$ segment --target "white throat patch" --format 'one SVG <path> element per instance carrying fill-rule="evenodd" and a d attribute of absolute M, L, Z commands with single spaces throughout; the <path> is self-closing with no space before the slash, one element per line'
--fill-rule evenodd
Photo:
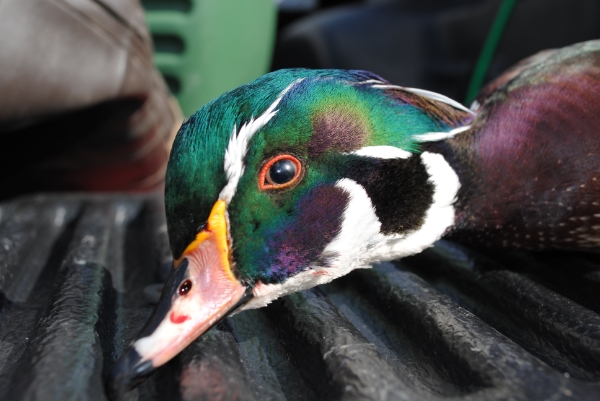
<path fill-rule="evenodd" d="M 453 204 L 456 200 L 456 196 L 460 187 L 459 178 L 441 154 L 423 152 L 420 156 L 430 177 L 428 181 L 434 185 L 433 203 L 427 211 L 423 223 L 419 229 L 408 233 L 386 236 L 386 240 L 381 242 L 371 251 L 364 262 L 372 263 L 396 259 L 416 254 L 428 247 L 432 246 L 434 242 L 440 239 L 448 227 L 454 223 L 455 213 Z"/>
<path fill-rule="evenodd" d="M 329 262 L 329 266 L 312 265 L 309 269 L 289 278 L 282 284 L 257 284 L 254 290 L 254 298 L 241 309 L 259 308 L 282 296 L 329 282 L 358 268 L 370 268 L 372 263 L 393 260 L 418 253 L 440 239 L 448 227 L 454 223 L 454 204 L 460 184 L 458 177 L 442 155 L 426 152 L 412 157 L 420 157 L 430 177 L 428 181 L 434 186 L 433 203 L 427 211 L 422 225 L 416 230 L 401 234 L 385 235 L 381 233 L 381 223 L 375 213 L 375 209 L 365 189 L 353 180 L 346 178 L 337 181 L 336 186 L 349 194 L 349 203 L 344 213 L 340 232 L 325 248 L 322 255 Z"/>

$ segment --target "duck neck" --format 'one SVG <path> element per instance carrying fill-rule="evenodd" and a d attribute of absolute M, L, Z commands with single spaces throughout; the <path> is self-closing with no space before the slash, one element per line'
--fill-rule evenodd
<path fill-rule="evenodd" d="M 454 224 L 447 229 L 447 234 L 453 233 L 462 228 L 468 226 L 472 211 L 466 200 L 473 197 L 476 192 L 477 181 L 475 173 L 468 163 L 464 162 L 465 158 L 460 149 L 453 145 L 452 141 L 440 141 L 436 142 L 424 143 L 422 150 L 425 152 L 440 154 L 452 168 L 459 178 L 460 183 L 460 187 L 456 196 L 456 202 L 454 203 L 455 213 L 455 217 Z"/>
<path fill-rule="evenodd" d="M 452 168 L 458 176 L 460 183 L 460 187 L 454 204 L 455 212 L 454 224 L 447 229 L 445 236 L 455 240 L 488 246 L 505 246 L 509 245 L 502 235 L 499 235 L 500 229 L 513 226 L 519 214 L 526 199 L 520 199 L 522 194 L 513 194 L 513 198 L 507 200 L 495 189 L 490 186 L 490 180 L 482 179 L 486 172 L 482 170 L 482 165 L 472 151 L 472 136 L 466 135 L 449 140 L 424 144 L 423 151 L 440 154 Z M 511 174 L 509 170 L 504 174 Z"/>

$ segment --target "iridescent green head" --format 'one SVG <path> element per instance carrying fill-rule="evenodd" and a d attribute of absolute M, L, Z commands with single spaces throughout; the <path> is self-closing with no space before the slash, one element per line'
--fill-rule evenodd
<path fill-rule="evenodd" d="M 174 257 L 178 259 L 203 228 L 214 204 L 220 198 L 226 201 L 231 245 L 232 271 L 243 284 L 279 283 L 315 264 L 326 267 L 329 256 L 323 254 L 325 247 L 340 231 L 342 215 L 347 206 L 347 192 L 334 185 L 340 180 L 357 174 L 367 159 L 375 163 L 382 157 L 391 158 L 418 152 L 423 135 L 429 133 L 445 133 L 461 125 L 467 114 L 413 92 L 392 86 L 374 74 L 362 71 L 316 70 L 282 70 L 267 75 L 225 94 L 203 107 L 183 125 L 174 143 L 167 173 L 166 202 L 169 236 Z M 298 177 L 292 177 L 293 182 L 283 186 L 265 186 L 264 170 L 271 159 L 289 154 L 287 166 L 298 169 Z M 419 219 L 415 217 L 394 227 L 400 230 L 416 226 Z M 403 213 L 409 215 L 420 214 L 420 209 Z"/>
<path fill-rule="evenodd" d="M 373 74 L 360 71 L 338 71 L 284 70 L 269 74 L 221 96 L 202 108 L 183 124 L 174 142 L 167 172 L 165 197 L 168 230 L 175 266 L 163 293 L 162 301 L 141 336 L 115 371 L 138 375 L 164 363 L 214 323 L 238 308 L 260 307 L 280 296 L 330 281 L 356 268 L 366 267 L 372 262 L 415 253 L 434 242 L 453 221 L 454 213 L 452 206 L 459 185 L 456 175 L 440 155 L 420 151 L 420 142 L 451 136 L 461 131 L 470 114 L 461 106 L 442 96 L 423 91 L 392 86 Z"/>

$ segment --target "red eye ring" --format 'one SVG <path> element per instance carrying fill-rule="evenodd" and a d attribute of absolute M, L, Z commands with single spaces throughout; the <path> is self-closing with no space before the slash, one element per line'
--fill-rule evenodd
<path fill-rule="evenodd" d="M 289 187 L 293 185 L 297 182 L 301 175 L 302 171 L 302 165 L 300 161 L 295 157 L 289 154 L 281 154 L 270 159 L 264 164 L 260 172 L 259 177 L 259 188 L 262 190 L 281 189 Z M 276 163 L 283 160 L 287 160 L 292 162 L 295 166 L 296 170 L 293 177 L 289 181 L 280 184 L 274 183 L 269 182 L 269 172 L 271 168 Z"/>

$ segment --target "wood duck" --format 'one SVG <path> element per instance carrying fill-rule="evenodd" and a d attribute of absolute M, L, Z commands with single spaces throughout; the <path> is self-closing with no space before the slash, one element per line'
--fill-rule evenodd
<path fill-rule="evenodd" d="M 262 307 L 281 296 L 322 284 L 370 264 L 416 254 L 444 236 L 484 245 L 533 249 L 559 248 L 598 249 L 600 233 L 600 40 L 540 54 L 522 62 L 486 87 L 470 109 L 437 93 L 393 85 L 370 72 L 296 69 L 276 71 L 225 94 L 200 109 L 181 128 L 174 143 L 168 167 L 165 197 L 169 237 L 175 264 L 159 305 L 137 340 L 113 368 L 112 379 L 124 388 L 170 359 L 218 321 L 238 310 Z"/>

